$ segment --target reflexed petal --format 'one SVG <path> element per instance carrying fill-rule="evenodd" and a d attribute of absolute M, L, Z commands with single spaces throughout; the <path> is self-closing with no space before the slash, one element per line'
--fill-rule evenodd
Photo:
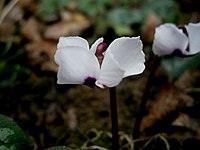
<path fill-rule="evenodd" d="M 56 62 L 59 66 L 57 75 L 58 79 L 57 83 L 60 84 L 83 84 L 86 78 L 91 77 L 96 78 L 98 74 L 99 70 L 99 64 L 97 59 L 94 54 L 87 50 L 81 47 L 69 46 L 70 47 L 59 49 L 61 50 L 56 51 L 55 55 L 54 56 Z"/>
<path fill-rule="evenodd" d="M 183 31 L 179 29 L 173 24 L 164 24 L 156 28 L 155 34 L 154 36 L 153 47 L 152 47 L 154 54 L 158 55 L 159 56 L 169 55 L 173 53 L 175 51 L 173 50 L 178 50 L 182 51 L 182 52 L 186 50 L 188 44 L 188 40 L 186 35 L 182 32 Z"/>
<path fill-rule="evenodd" d="M 102 43 L 104 39 L 102 37 L 98 39 L 97 39 L 94 44 L 92 44 L 90 51 L 91 49 L 91 53 L 92 51 L 95 55 L 97 47 L 100 43 Z"/>
<path fill-rule="evenodd" d="M 96 85 L 100 87 L 100 88 L 104 88 L 104 86 L 109 87 L 113 87 L 119 84 L 123 77 L 124 73 L 124 71 L 120 68 L 118 63 L 117 63 L 113 57 L 113 55 L 108 51 L 105 57 L 104 58 L 100 71 L 98 80 L 96 81 Z"/>
<path fill-rule="evenodd" d="M 189 40 L 189 52 L 187 53 L 191 54 L 195 54 L 200 52 L 200 23 L 193 24 L 195 23 L 189 23 L 188 27 L 187 25 L 186 28 L 188 32 Z"/>
<path fill-rule="evenodd" d="M 145 56 L 142 50 L 143 47 L 140 37 L 123 37 L 115 40 L 110 44 L 107 50 L 105 55 L 107 55 L 107 51 L 110 51 L 113 55 L 114 58 L 118 63 L 121 69 L 123 69 L 125 73 L 124 73 L 123 77 L 127 77 L 128 76 L 137 74 L 142 73 L 145 67 L 144 63 L 145 61 Z"/>
<path fill-rule="evenodd" d="M 68 37 L 61 37 L 60 36 L 59 41 L 57 45 L 57 49 L 58 49 L 68 46 L 73 46 L 82 47 L 89 50 L 89 46 L 88 42 L 84 39 L 80 37 L 76 36 L 72 36 Z"/>

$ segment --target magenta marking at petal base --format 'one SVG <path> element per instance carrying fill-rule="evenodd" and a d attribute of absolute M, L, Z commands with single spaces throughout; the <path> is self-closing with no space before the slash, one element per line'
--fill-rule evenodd
<path fill-rule="evenodd" d="M 85 80 L 83 84 L 92 88 L 95 87 L 96 78 L 88 76 Z"/>
<path fill-rule="evenodd" d="M 180 49 L 176 49 L 173 51 L 173 55 L 180 56 L 182 56 L 183 55 L 181 50 Z"/>

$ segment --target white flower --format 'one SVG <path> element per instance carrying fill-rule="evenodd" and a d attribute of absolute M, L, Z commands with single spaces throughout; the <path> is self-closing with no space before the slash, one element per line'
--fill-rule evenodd
<path fill-rule="evenodd" d="M 57 50 L 54 56 L 55 62 L 59 65 L 57 77 L 58 78 L 57 83 L 60 84 L 85 84 L 92 87 L 97 86 L 101 88 L 108 87 L 113 87 L 119 84 L 121 80 L 125 77 L 142 73 L 145 68 L 144 61 L 145 63 L 145 56 L 142 50 L 143 45 L 139 37 L 123 37 L 116 39 L 110 44 L 106 50 L 102 55 L 104 57 L 102 63 L 100 63 L 96 55 L 97 47 L 103 43 L 103 38 L 99 38 L 90 48 L 88 42 L 84 39 L 77 36 L 71 37 L 60 37 L 59 41 L 57 45 Z"/>
<path fill-rule="evenodd" d="M 200 23 L 190 23 L 182 28 L 178 28 L 178 27 L 171 23 L 165 23 L 167 24 L 163 24 L 156 28 L 154 37 L 153 46 L 152 48 L 154 53 L 155 54 L 159 56 L 170 55 L 175 52 L 177 51 L 181 52 L 182 55 L 193 55 L 200 52 Z"/>

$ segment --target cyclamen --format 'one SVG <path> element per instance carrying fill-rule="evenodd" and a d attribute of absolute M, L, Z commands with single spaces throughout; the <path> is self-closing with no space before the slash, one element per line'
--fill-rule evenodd
<path fill-rule="evenodd" d="M 123 78 L 133 75 L 139 74 L 143 72 L 145 68 L 144 61 L 145 63 L 145 55 L 142 49 L 143 47 L 140 37 L 123 37 L 115 39 L 110 45 L 106 48 L 102 38 L 97 39 L 90 49 L 88 42 L 84 39 L 80 37 L 76 36 L 69 37 L 60 37 L 57 46 L 57 50 L 54 56 L 55 61 L 58 65 L 57 84 L 83 84 L 87 85 L 91 87 L 98 87 L 102 88 L 109 87 L 113 87 L 119 84 Z"/>
<path fill-rule="evenodd" d="M 187 55 L 192 55 L 196 54 L 200 52 L 200 23 L 189 23 L 189 24 L 179 28 L 174 24 L 170 23 L 165 23 L 167 24 L 163 24 L 156 28 L 154 38 L 153 44 L 152 48 L 155 55 L 161 56 L 170 55 L 178 51 L 182 55 L 189 56 Z"/>

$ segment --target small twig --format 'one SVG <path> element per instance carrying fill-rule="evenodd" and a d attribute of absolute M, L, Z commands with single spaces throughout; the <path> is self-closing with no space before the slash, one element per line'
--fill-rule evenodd
<path fill-rule="evenodd" d="M 132 136 L 130 136 L 126 134 L 123 132 L 119 132 L 119 141 L 123 141 L 126 140 L 127 142 L 128 143 L 121 147 L 120 148 L 119 150 L 124 150 L 124 148 L 131 150 L 134 150 L 134 143 L 132 141 Z"/>
<path fill-rule="evenodd" d="M 17 3 L 19 0 L 13 0 L 6 6 L 5 6 L 0 15 L 0 27 L 2 23 L 5 18 L 8 14 L 13 8 Z"/>
<path fill-rule="evenodd" d="M 168 150 L 170 150 L 170 146 L 168 141 L 167 140 L 163 135 L 159 134 L 158 137 L 160 137 L 161 141 L 162 139 L 165 144 L 167 149 Z"/>
<path fill-rule="evenodd" d="M 131 148 L 128 149 L 133 150 L 134 150 L 135 145 L 138 141 L 139 142 L 143 141 L 148 140 L 147 143 L 149 140 L 147 139 L 151 139 L 155 137 L 153 136 L 149 136 L 151 137 L 143 137 L 131 140 L 132 141 L 128 141 L 128 143 L 124 145 L 119 149 L 122 150 L 130 145 Z M 145 144 L 147 144 L 146 142 Z"/>
<path fill-rule="evenodd" d="M 114 150 L 118 150 L 119 148 L 119 140 L 118 125 L 118 117 L 117 106 L 116 91 L 116 87 L 111 87 L 110 89 L 109 87 L 110 95 L 110 104 L 111 116 L 112 132 L 112 148 L 110 149 Z"/>
<path fill-rule="evenodd" d="M 154 139 L 155 138 L 151 138 L 146 142 L 145 143 L 142 147 L 142 149 L 145 149 Z"/>

